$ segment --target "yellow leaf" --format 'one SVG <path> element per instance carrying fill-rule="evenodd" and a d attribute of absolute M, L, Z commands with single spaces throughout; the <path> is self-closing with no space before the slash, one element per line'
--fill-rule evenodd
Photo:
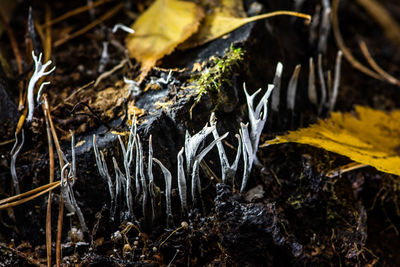
<path fill-rule="evenodd" d="M 356 106 L 356 114 L 335 112 L 331 114 L 331 118 L 325 120 L 321 120 L 309 127 L 290 132 L 284 136 L 278 136 L 276 139 L 265 142 L 262 146 L 264 147 L 269 145 L 289 142 L 293 142 L 310 145 L 317 147 L 346 156 L 357 162 L 370 165 L 381 171 L 398 175 L 400 175 L 400 110 L 396 110 L 389 113 L 372 109 L 367 107 Z"/>
<path fill-rule="evenodd" d="M 213 8 L 212 12 L 206 16 L 202 22 L 198 32 L 195 34 L 179 47 L 181 49 L 185 49 L 201 45 L 213 40 L 217 39 L 230 32 L 250 22 L 281 15 L 286 15 L 300 17 L 311 21 L 311 16 L 306 14 L 289 11 L 278 11 L 255 16 L 246 18 L 241 4 L 241 0 L 222 0 L 220 7 Z"/>
<path fill-rule="evenodd" d="M 135 30 L 135 34 L 129 35 L 126 40 L 126 45 L 131 57 L 133 57 L 142 64 L 141 68 L 142 72 L 140 80 L 142 80 L 153 66 L 154 67 L 158 60 L 172 52 L 177 46 L 188 38 L 197 31 L 201 20 L 204 15 L 202 8 L 191 2 L 176 0 L 156 0 L 135 22 L 131 27 Z"/>

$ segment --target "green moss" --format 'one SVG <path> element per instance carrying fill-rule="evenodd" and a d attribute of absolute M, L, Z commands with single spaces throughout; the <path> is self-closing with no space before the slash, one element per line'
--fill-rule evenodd
<path fill-rule="evenodd" d="M 203 95 L 208 94 L 211 98 L 216 108 L 226 97 L 224 93 L 222 93 L 222 88 L 228 86 L 232 86 L 232 76 L 239 66 L 239 64 L 243 59 L 244 53 L 242 48 L 236 48 L 231 45 L 229 50 L 227 50 L 222 58 L 215 57 L 211 58 L 212 63 L 210 67 L 206 69 L 200 74 L 193 77 L 192 80 L 194 86 L 198 88 L 196 97 L 193 105 L 191 109 L 192 110 L 196 104 L 200 101 Z"/>

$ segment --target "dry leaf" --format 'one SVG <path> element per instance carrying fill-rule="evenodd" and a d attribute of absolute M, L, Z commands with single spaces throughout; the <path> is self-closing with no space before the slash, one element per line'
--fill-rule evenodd
<path fill-rule="evenodd" d="M 179 47 L 181 49 L 185 49 L 201 45 L 213 40 L 217 39 L 230 32 L 250 22 L 281 15 L 286 15 L 295 16 L 311 20 L 311 16 L 300 13 L 288 11 L 278 11 L 246 18 L 240 1 L 236 0 L 221 0 L 221 6 L 214 8 L 210 14 L 207 14 L 205 18 L 202 22 L 198 32 L 195 34 Z"/>
<path fill-rule="evenodd" d="M 151 68 L 154 67 L 158 60 L 172 52 L 179 44 L 183 42 L 199 29 L 200 22 L 204 15 L 202 8 L 194 3 L 190 2 L 175 0 L 156 0 L 135 22 L 131 27 L 135 30 L 135 34 L 129 35 L 126 40 L 126 46 L 128 49 L 131 57 L 133 57 L 142 64 L 141 69 L 142 73 L 140 79 L 141 82 Z"/>
<path fill-rule="evenodd" d="M 348 113 L 333 112 L 330 119 L 321 120 L 310 127 L 291 132 L 284 136 L 280 136 L 273 140 L 267 141 L 263 146 L 289 142 L 293 142 L 310 145 L 317 147 L 346 156 L 357 162 L 370 165 L 381 171 L 398 175 L 400 175 L 400 110 L 392 111 L 391 113 L 387 113 L 366 107 L 356 106 L 356 114 Z"/>

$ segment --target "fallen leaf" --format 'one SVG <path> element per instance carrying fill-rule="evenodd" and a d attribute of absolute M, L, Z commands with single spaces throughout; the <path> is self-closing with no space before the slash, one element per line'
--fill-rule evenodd
<path fill-rule="evenodd" d="M 190 38 L 186 42 L 179 46 L 179 49 L 186 49 L 201 45 L 213 40 L 217 39 L 234 30 L 250 22 L 251 22 L 276 16 L 285 15 L 294 16 L 306 19 L 311 21 L 311 16 L 306 14 L 289 11 L 278 11 L 259 15 L 251 17 L 245 17 L 245 13 L 242 6 L 241 1 L 235 0 L 221 0 L 221 6 L 213 8 L 211 12 L 204 18 L 198 31 Z"/>
<path fill-rule="evenodd" d="M 309 127 L 290 132 L 284 136 L 279 136 L 273 140 L 270 140 L 261 146 L 264 147 L 269 145 L 290 142 L 305 144 L 317 147 L 346 156 L 357 162 L 372 166 L 381 171 L 398 175 L 400 175 L 400 110 L 396 110 L 389 113 L 372 109 L 367 107 L 356 106 L 356 113 L 347 113 L 333 112 L 330 118 L 325 120 L 321 120 Z"/>
<path fill-rule="evenodd" d="M 131 56 L 141 63 L 141 74 L 139 81 L 141 82 L 157 61 L 166 55 L 170 54 L 179 44 L 183 42 L 198 30 L 201 19 L 205 16 L 201 7 L 191 2 L 176 0 L 156 0 L 135 22 L 131 27 L 135 30 L 135 34 L 129 35 L 126 40 L 126 46 Z"/>

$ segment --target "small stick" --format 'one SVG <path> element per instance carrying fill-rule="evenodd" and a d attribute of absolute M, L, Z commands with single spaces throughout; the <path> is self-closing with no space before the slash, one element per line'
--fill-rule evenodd
<path fill-rule="evenodd" d="M 335 38 L 337 44 L 339 48 L 343 53 L 343 54 L 348 61 L 349 61 L 352 66 L 365 74 L 376 79 L 381 80 L 382 80 L 382 77 L 378 74 L 367 67 L 363 65 L 353 56 L 351 52 L 345 45 L 339 29 L 338 12 L 339 0 L 333 0 L 332 5 L 332 25 Z"/>
<path fill-rule="evenodd" d="M 381 3 L 383 1 L 369 0 L 357 0 L 357 3 L 365 8 L 366 10 L 375 21 L 380 24 L 383 29 L 386 36 L 391 42 L 397 46 L 400 45 L 400 25 L 391 15 L 385 8 Z"/>
<path fill-rule="evenodd" d="M 63 15 L 48 22 L 46 20 L 46 23 L 42 26 L 44 27 L 48 27 L 55 24 L 60 22 L 70 17 L 77 15 L 86 11 L 90 9 L 104 4 L 108 2 L 110 2 L 113 0 L 100 0 L 90 5 L 88 5 L 77 8 L 73 10 L 69 11 Z"/>
<path fill-rule="evenodd" d="M 378 73 L 390 83 L 395 85 L 400 86 L 400 81 L 388 73 L 380 67 L 372 57 L 365 42 L 364 41 L 360 41 L 359 45 L 362 52 L 369 65 Z"/>
<path fill-rule="evenodd" d="M 85 33 L 93 28 L 99 24 L 112 17 L 113 16 L 122 9 L 124 3 L 120 3 L 97 20 L 96 20 L 79 30 L 71 34 L 64 38 L 58 40 L 54 42 L 54 47 L 58 47 L 75 38 Z"/>
<path fill-rule="evenodd" d="M 53 192 L 49 191 L 48 202 L 46 214 L 46 237 L 47 259 L 47 267 L 51 267 L 51 239 L 52 241 L 51 234 L 51 209 L 52 193 Z M 52 183 L 54 179 L 54 151 L 51 133 L 50 127 L 48 119 L 47 112 L 43 103 L 42 108 L 45 115 L 46 127 L 46 129 L 48 142 L 49 156 L 49 182 Z"/>
<path fill-rule="evenodd" d="M 356 162 L 352 162 L 352 163 L 347 164 L 339 167 L 333 170 L 330 171 L 325 175 L 329 178 L 333 178 L 338 176 L 344 173 L 354 170 L 366 167 L 370 166 L 369 165 Z"/>
<path fill-rule="evenodd" d="M 59 267 L 61 266 L 61 243 L 62 233 L 63 217 L 64 203 L 63 199 L 60 194 L 59 209 L 59 211 L 57 225 L 56 247 L 56 266 Z"/>
<path fill-rule="evenodd" d="M 0 146 L 6 145 L 15 141 L 15 137 L 14 139 L 9 140 L 1 142 L 0 141 Z"/>
<path fill-rule="evenodd" d="M 47 96 L 46 95 L 42 98 L 44 98 L 44 106 L 46 111 L 47 117 L 49 122 L 52 135 L 56 148 L 57 153 L 59 160 L 60 168 L 62 169 L 64 166 L 65 165 L 64 160 L 63 153 L 61 149 L 57 135 L 52 119 L 49 105 L 47 100 Z"/>
<path fill-rule="evenodd" d="M 52 45 L 51 47 L 52 42 L 51 27 L 46 27 L 45 30 L 46 37 L 44 45 L 44 61 L 46 62 L 51 59 L 50 58 L 52 50 Z M 46 4 L 45 15 L 45 19 L 46 23 L 50 22 L 51 18 L 51 9 L 48 3 Z"/>
<path fill-rule="evenodd" d="M 22 59 L 16 39 L 14 33 L 11 28 L 7 22 L 3 13 L 1 9 L 0 12 L 0 24 L 2 24 L 9 38 L 10 42 L 16 61 L 18 73 L 20 76 L 23 72 L 22 65 Z M 23 90 L 24 88 L 22 80 L 18 83 L 19 89 L 19 107 L 22 107 L 24 103 L 23 94 Z"/>
<path fill-rule="evenodd" d="M 5 204 L 1 204 L 0 206 L 0 210 L 11 208 L 17 206 L 34 199 L 56 188 L 60 186 L 60 182 L 58 181 L 51 184 L 46 185 L 48 188 L 45 189 L 36 194 L 26 198 L 12 202 L 8 202 Z M 3 199 L 4 202 L 10 198 L 6 198 L 8 199 Z M 19 194 L 21 195 L 16 195 L 19 197 L 24 194 Z M 34 190 L 32 190 L 28 192 L 32 192 Z M 48 186 L 51 185 L 50 187 Z M 36 190 L 39 188 L 35 189 Z"/>
<path fill-rule="evenodd" d="M 53 111 L 58 109 L 63 105 L 66 103 L 68 103 L 69 100 L 78 93 L 87 88 L 95 83 L 95 82 L 93 79 L 92 81 L 80 87 L 71 93 L 68 97 L 64 99 L 64 101 L 60 103 L 55 107 L 52 109 Z"/>
<path fill-rule="evenodd" d="M 188 228 L 188 223 L 184 221 L 181 224 L 181 226 L 172 231 L 170 235 L 168 235 L 166 239 L 161 242 L 158 248 L 158 250 L 159 252 L 161 248 L 164 243 L 175 233 L 180 230 L 184 228 Z"/>
<path fill-rule="evenodd" d="M 97 78 L 94 84 L 94 87 L 97 87 L 100 82 L 104 79 L 112 74 L 116 71 L 123 67 L 128 61 L 127 59 L 123 59 L 119 64 L 115 66 L 110 70 L 103 73 Z"/>
<path fill-rule="evenodd" d="M 62 231 L 63 219 L 64 203 L 63 199 L 60 194 L 59 206 L 59 210 L 57 228 L 56 249 L 56 263 L 57 267 L 61 267 L 61 243 Z M 62 170 L 65 164 L 63 157 L 63 153 L 61 149 L 57 135 L 55 129 L 51 116 L 50 110 L 46 96 L 44 96 L 44 105 L 49 123 L 53 139 L 55 144 L 61 170 Z"/>
<path fill-rule="evenodd" d="M 61 183 L 58 181 L 57 181 L 50 184 L 47 184 L 31 190 L 20 194 L 19 195 L 15 195 L 4 199 L 0 200 L 0 205 L 2 205 L 18 199 L 23 198 L 30 195 L 46 190 L 51 187 L 57 186 Z"/>
<path fill-rule="evenodd" d="M 26 117 L 28 113 L 28 107 L 26 106 L 23 111 L 20 117 L 19 118 L 16 129 L 15 134 L 18 134 L 21 130 L 24 124 Z"/>

